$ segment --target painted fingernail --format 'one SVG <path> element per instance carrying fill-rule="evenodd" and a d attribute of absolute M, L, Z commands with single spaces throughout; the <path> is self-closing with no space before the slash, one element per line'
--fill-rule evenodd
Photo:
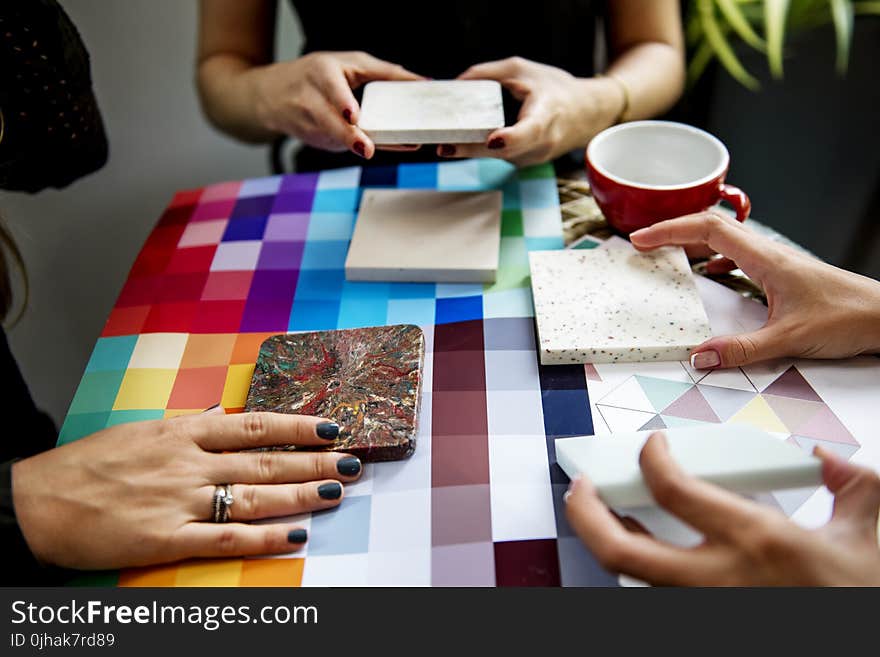
<path fill-rule="evenodd" d="M 491 139 L 488 144 L 488 148 L 494 150 L 503 149 L 505 146 L 505 142 L 503 138 L 499 137 L 494 137 L 496 138 Z"/>
<path fill-rule="evenodd" d="M 353 149 L 355 153 L 362 157 L 365 157 L 365 147 L 364 142 L 358 141 L 353 144 Z"/>
<path fill-rule="evenodd" d="M 317 490 L 319 497 L 326 500 L 338 500 L 342 495 L 342 485 L 336 481 L 331 483 L 326 483 L 319 486 Z"/>
<path fill-rule="evenodd" d="M 306 542 L 308 537 L 306 529 L 294 529 L 288 533 L 287 539 L 289 543 L 296 544 L 302 544 Z"/>
<path fill-rule="evenodd" d="M 315 430 L 318 437 L 325 440 L 334 440 L 338 438 L 340 429 L 339 425 L 334 422 L 323 422 L 316 425 Z"/>
<path fill-rule="evenodd" d="M 564 492 L 562 500 L 567 504 L 573 492 L 569 489 Z"/>
<path fill-rule="evenodd" d="M 450 157 L 454 155 L 456 151 L 455 147 L 451 145 L 447 144 L 440 145 L 440 155 L 446 157 Z"/>
<path fill-rule="evenodd" d="M 350 124 L 352 123 L 352 115 L 351 110 L 347 109 L 345 109 L 342 114 L 345 120 Z"/>
<path fill-rule="evenodd" d="M 719 354 L 714 349 L 692 354 L 690 358 L 691 366 L 696 369 L 706 369 L 719 366 L 721 362 Z"/>
<path fill-rule="evenodd" d="M 346 457 L 337 461 L 337 470 L 339 474 L 346 476 L 354 476 L 360 473 L 362 466 L 360 460 L 356 457 Z"/>

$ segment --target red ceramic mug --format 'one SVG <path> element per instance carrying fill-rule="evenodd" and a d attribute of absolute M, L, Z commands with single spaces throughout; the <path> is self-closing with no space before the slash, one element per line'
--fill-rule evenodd
<path fill-rule="evenodd" d="M 741 189 L 724 183 L 729 165 L 729 154 L 723 143 L 711 134 L 689 125 L 664 121 L 635 121 L 608 128 L 593 138 L 586 150 L 586 170 L 594 198 L 611 226 L 619 232 L 626 234 L 664 220 L 704 210 L 723 200 L 734 207 L 738 221 L 744 221 L 748 217 L 751 205 L 748 197 Z"/>

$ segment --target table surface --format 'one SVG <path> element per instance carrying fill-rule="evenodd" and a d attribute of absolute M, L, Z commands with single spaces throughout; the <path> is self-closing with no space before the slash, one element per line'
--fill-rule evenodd
<path fill-rule="evenodd" d="M 554 438 L 581 435 L 597 433 L 628 422 L 725 421 L 720 412 L 694 419 L 693 397 L 699 390 L 699 376 L 676 363 L 651 379 L 633 378 L 639 372 L 578 366 L 540 366 L 537 361 L 527 252 L 564 246 L 556 181 L 550 165 L 516 171 L 499 160 L 473 160 L 381 168 L 354 168 L 224 183 L 176 194 L 143 247 L 99 338 L 60 432 L 59 443 L 66 443 L 114 424 L 200 412 L 220 401 L 228 413 L 242 410 L 260 344 L 266 337 L 282 332 L 410 323 L 422 326 L 428 343 L 417 452 L 407 461 L 366 465 L 362 480 L 348 487 L 340 508 L 296 518 L 311 530 L 305 551 L 279 558 L 191 561 L 167 566 L 80 575 L 78 583 L 137 586 L 464 585 L 617 585 L 618 579 L 602 570 L 569 529 L 561 511 L 567 479 L 555 463 Z M 345 281 L 343 266 L 362 190 L 373 187 L 467 190 L 500 189 L 503 193 L 501 260 L 497 281 L 493 285 L 354 283 Z M 769 416 L 763 411 L 746 413 L 748 422 L 761 426 Z M 788 373 L 785 368 L 764 381 L 765 388 Z M 620 387 L 631 397 L 607 398 Z M 860 442 L 837 432 L 849 448 Z M 752 385 L 749 400 L 761 396 L 761 389 Z"/>

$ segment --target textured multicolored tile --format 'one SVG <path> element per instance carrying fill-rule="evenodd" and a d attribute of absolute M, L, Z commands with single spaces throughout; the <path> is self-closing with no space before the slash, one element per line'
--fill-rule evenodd
<path fill-rule="evenodd" d="M 421 329 L 413 324 L 382 327 L 277 335 L 267 339 L 261 346 L 245 407 L 245 411 L 267 411 L 308 415 L 331 419 L 340 425 L 340 438 L 327 450 L 351 453 L 366 461 L 386 461 L 409 457 L 415 449 L 418 411 L 426 340 Z"/>

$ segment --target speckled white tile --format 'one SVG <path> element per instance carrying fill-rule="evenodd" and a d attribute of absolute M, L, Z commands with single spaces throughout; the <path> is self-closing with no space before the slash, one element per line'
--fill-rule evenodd
<path fill-rule="evenodd" d="M 536 318 L 542 364 L 634 362 L 686 360 L 691 349 L 712 336 L 709 323 L 684 251 L 677 247 L 668 247 L 649 253 L 639 253 L 628 246 L 620 249 L 542 251 L 529 253 Z"/>
<path fill-rule="evenodd" d="M 505 125 L 501 89 L 499 82 L 488 80 L 441 80 L 437 81 L 376 81 L 368 83 L 364 89 L 359 125 L 376 144 L 447 144 L 484 142 L 492 131 Z"/>

